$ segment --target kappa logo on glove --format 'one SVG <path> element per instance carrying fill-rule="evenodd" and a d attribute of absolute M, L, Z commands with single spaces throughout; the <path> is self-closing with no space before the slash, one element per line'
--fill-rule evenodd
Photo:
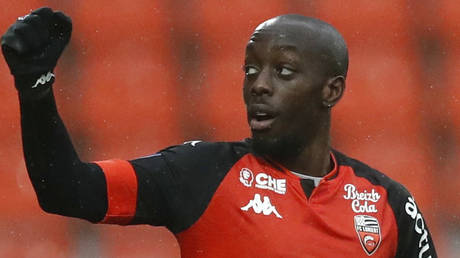
<path fill-rule="evenodd" d="M 47 84 L 45 83 L 52 81 L 50 80 L 56 76 L 53 73 L 49 72 L 47 74 L 43 74 L 36 82 L 31 88 L 35 88 L 39 85 L 42 85 Z"/>

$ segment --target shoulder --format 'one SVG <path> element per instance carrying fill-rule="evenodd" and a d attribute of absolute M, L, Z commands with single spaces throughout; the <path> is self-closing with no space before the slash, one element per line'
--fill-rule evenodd
<path fill-rule="evenodd" d="M 210 171 L 221 170 L 233 164 L 243 156 L 249 152 L 249 144 L 247 141 L 233 142 L 215 142 L 193 141 L 188 141 L 181 144 L 168 147 L 152 155 L 140 158 L 136 162 L 140 164 L 146 164 L 145 167 L 157 166 L 158 161 L 163 163 L 169 170 L 178 172 L 183 171 L 192 171 L 195 173 L 206 171 Z"/>
<path fill-rule="evenodd" d="M 137 170 L 143 169 L 150 172 L 155 171 L 165 171 L 181 173 L 201 173 L 206 172 L 219 171 L 233 164 L 243 156 L 249 152 L 249 144 L 247 141 L 235 142 L 215 142 L 193 141 L 187 141 L 182 144 L 171 146 L 159 151 L 154 154 L 138 158 L 131 161 Z"/>
<path fill-rule="evenodd" d="M 190 141 L 187 141 L 182 144 L 178 145 L 171 146 L 160 151 L 159 153 L 167 155 L 176 154 L 185 154 L 194 155 L 198 154 L 201 155 L 205 154 L 216 155 L 223 154 L 225 155 L 233 153 L 237 155 L 240 153 L 248 152 L 248 144 L 246 141 L 234 142 L 207 142 L 199 140 L 194 140 Z"/>
<path fill-rule="evenodd" d="M 208 142 L 196 140 L 192 141 L 187 141 L 180 145 L 174 145 L 159 151 L 157 155 L 161 155 L 169 162 L 189 162 L 194 163 L 206 160 L 206 161 L 217 160 L 221 161 L 238 159 L 249 151 L 248 143 L 246 141 L 236 142 Z"/>

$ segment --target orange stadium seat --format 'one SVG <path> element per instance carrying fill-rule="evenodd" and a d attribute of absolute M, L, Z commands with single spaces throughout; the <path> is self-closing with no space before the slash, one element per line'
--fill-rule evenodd
<path fill-rule="evenodd" d="M 1 243 L 0 252 L 0 257 L 70 257 L 75 255 L 75 251 L 74 247 L 75 241 L 74 237 L 69 231 L 69 220 L 64 218 L 59 218 L 55 216 L 45 215 L 36 215 L 25 220 L 21 218 L 11 217 L 8 220 L 2 219 L 0 225 L 0 239 Z"/>
<path fill-rule="evenodd" d="M 171 52 L 165 39 L 166 32 L 163 27 L 161 11 L 156 3 L 149 1 L 133 4 L 117 0 L 108 5 L 104 3 L 81 3 L 75 13 L 75 41 L 81 74 L 76 74 L 78 84 L 82 86 L 81 92 L 84 96 L 80 110 L 85 114 L 88 137 L 90 152 L 96 154 L 90 158 L 103 159 L 116 157 L 132 158 L 154 152 L 165 146 L 179 142 L 180 136 L 176 124 L 175 116 L 178 101 L 172 85 L 172 77 L 174 70 L 168 59 Z"/>
<path fill-rule="evenodd" d="M 388 49 L 406 47 L 409 39 L 409 27 L 407 11 L 407 4 L 405 0 L 382 1 L 372 1 L 360 0 L 356 1 L 338 0 L 323 0 L 317 2 L 317 14 L 319 18 L 323 19 L 338 29 L 344 36 L 347 42 L 350 46 L 365 47 L 371 45 Z"/>
<path fill-rule="evenodd" d="M 445 71 L 446 73 L 443 79 L 445 79 L 446 84 L 441 87 L 446 89 L 442 101 L 447 102 L 447 104 L 444 110 L 452 124 L 448 125 L 451 132 L 455 134 L 455 142 L 450 143 L 450 146 L 442 146 L 448 150 L 448 155 L 446 159 L 442 160 L 445 171 L 437 177 L 439 181 L 439 185 L 442 185 L 443 191 L 439 193 L 440 197 L 441 206 L 448 215 L 458 223 L 460 222 L 459 218 L 451 215 L 460 214 L 460 206 L 451 204 L 458 202 L 458 195 L 452 194 L 458 192 L 460 185 L 460 177 L 458 173 L 460 166 L 460 159 L 458 158 L 460 154 L 460 117 L 458 111 L 460 108 L 460 58 L 460 49 L 451 49 L 446 57 Z"/>
<path fill-rule="evenodd" d="M 15 22 L 18 17 L 26 15 L 27 13 L 40 7 L 43 5 L 43 1 L 35 0 L 26 0 L 22 1 L 15 2 L 9 1 L 2 2 L 2 9 L 0 17 L 0 30 L 3 34 L 12 23 Z"/>
<path fill-rule="evenodd" d="M 169 71 L 165 64 L 158 63 L 155 53 L 149 53 L 147 49 L 136 48 L 125 54 L 107 54 L 104 58 L 97 60 L 87 58 L 85 68 L 87 70 L 85 78 L 82 78 L 81 83 L 87 87 L 84 93 L 84 103 L 81 109 L 86 115 L 91 145 L 94 149 L 94 153 L 103 155 L 96 158 L 107 158 L 116 157 L 131 158 L 135 156 L 149 154 L 178 141 L 179 135 L 175 119 L 177 103 L 175 94 L 172 90 Z M 113 48 L 107 47 L 106 51 L 114 53 Z"/>
<path fill-rule="evenodd" d="M 437 39 L 442 41 L 443 47 L 452 48 L 458 48 L 460 40 L 460 35 L 458 32 L 460 29 L 460 10 L 458 1 L 454 0 L 441 0 L 437 1 L 424 1 L 421 3 L 418 1 L 414 1 L 414 4 L 410 5 L 411 12 L 409 16 L 415 28 L 414 29 L 419 34 L 427 34 L 436 35 Z"/>
<path fill-rule="evenodd" d="M 458 48 L 460 43 L 460 34 L 458 33 L 460 30 L 460 10 L 458 1 L 454 0 L 442 0 L 438 2 L 440 7 L 439 10 L 440 15 L 436 16 L 441 20 L 441 29 L 444 35 L 445 40 L 447 44 L 451 45 L 452 48 Z"/>
<path fill-rule="evenodd" d="M 103 252 L 104 257 L 130 257 L 134 258 L 149 257 L 166 257 L 171 258 L 180 257 L 180 252 L 177 241 L 172 233 L 163 228 L 148 226 L 130 226 L 126 227 L 120 226 L 101 225 L 96 227 L 101 231 L 101 243 L 104 247 Z"/>
<path fill-rule="evenodd" d="M 278 1 L 247 1 L 241 0 L 229 2 L 221 0 L 217 1 L 211 0 L 199 1 L 200 23 L 198 29 L 203 35 L 202 41 L 206 54 L 213 58 L 221 58 L 222 55 L 233 55 L 238 54 L 243 58 L 244 49 L 249 37 L 258 24 L 271 17 L 286 13 L 287 9 L 286 1 L 276 0 Z"/>
<path fill-rule="evenodd" d="M 93 43 L 97 43 L 101 49 L 106 45 L 122 44 L 124 40 L 135 39 L 139 40 L 138 44 L 142 46 L 150 46 L 155 43 L 153 41 L 164 37 L 166 32 L 160 29 L 170 17 L 167 17 L 161 1 L 150 1 L 146 0 L 138 1 L 134 4 L 130 2 L 116 0 L 109 3 L 104 1 L 90 2 L 77 1 L 72 3 L 73 7 L 71 11 L 74 24 L 74 31 L 78 38 L 77 40 L 84 42 L 89 39 Z M 92 48 L 91 44 L 86 47 Z"/>
<path fill-rule="evenodd" d="M 444 88 L 448 89 L 444 101 L 447 101 L 448 105 L 447 112 L 453 122 L 456 126 L 456 128 L 460 128 L 460 117 L 456 111 L 460 110 L 460 57 L 460 48 L 455 50 L 453 49 L 449 51 L 446 59 L 445 70 L 446 74 L 445 75 L 446 84 Z M 456 134 L 457 132 L 460 140 L 460 131 L 456 129 Z"/>
<path fill-rule="evenodd" d="M 400 53 L 382 52 L 378 49 L 369 48 L 365 49 L 350 49 L 350 64 L 346 90 L 343 98 L 334 111 L 334 123 L 333 127 L 337 128 L 336 134 L 342 139 L 348 139 L 350 145 L 354 143 L 350 136 L 358 136 L 365 137 L 370 134 L 410 135 L 418 131 L 417 113 L 420 104 L 417 95 L 419 82 L 416 74 L 414 57 L 409 55 L 400 55 Z"/>

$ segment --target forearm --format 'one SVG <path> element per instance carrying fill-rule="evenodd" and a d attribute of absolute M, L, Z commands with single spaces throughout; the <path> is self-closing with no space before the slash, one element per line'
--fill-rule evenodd
<path fill-rule="evenodd" d="M 81 162 L 72 144 L 66 129 L 57 111 L 53 93 L 50 86 L 44 86 L 39 89 L 19 93 L 21 112 L 21 120 L 24 152 L 27 169 L 38 198 L 40 205 L 45 211 L 62 215 L 86 219 L 94 222 L 103 219 L 107 206 L 107 200 L 105 179 L 103 173 L 96 165 Z"/>

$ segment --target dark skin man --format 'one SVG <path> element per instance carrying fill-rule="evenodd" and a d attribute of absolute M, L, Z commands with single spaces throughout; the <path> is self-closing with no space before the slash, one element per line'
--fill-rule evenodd
<path fill-rule="evenodd" d="M 346 68 L 348 64 L 348 56 L 345 42 L 337 31 L 327 24 L 318 20 L 297 15 L 285 15 L 267 21 L 258 26 L 247 45 L 245 63 L 244 97 L 248 113 L 248 121 L 251 128 L 255 150 L 282 164 L 290 170 L 313 176 L 323 176 L 331 170 L 330 147 L 330 110 L 340 99 L 344 91 L 345 85 Z"/>
<path fill-rule="evenodd" d="M 53 71 L 59 57 L 70 39 L 72 26 L 70 18 L 49 8 L 41 8 L 17 20 L 2 37 L 2 48 L 4 56 L 14 77 L 20 100 L 22 133 L 27 170 L 41 206 L 45 212 L 84 219 L 94 223 L 129 225 L 144 224 L 165 227 L 175 235 L 184 257 L 437 257 L 430 233 L 414 199 L 403 186 L 376 170 L 331 148 L 330 130 L 331 109 L 343 95 L 348 64 L 347 47 L 341 35 L 330 25 L 317 19 L 296 15 L 284 15 L 270 19 L 258 26 L 247 44 L 244 68 L 245 76 L 243 89 L 248 121 L 252 134 L 250 139 L 232 142 L 209 142 L 193 141 L 161 150 L 151 155 L 132 160 L 115 159 L 96 162 L 84 162 L 79 159 L 57 110 L 52 87 L 55 77 Z"/>

